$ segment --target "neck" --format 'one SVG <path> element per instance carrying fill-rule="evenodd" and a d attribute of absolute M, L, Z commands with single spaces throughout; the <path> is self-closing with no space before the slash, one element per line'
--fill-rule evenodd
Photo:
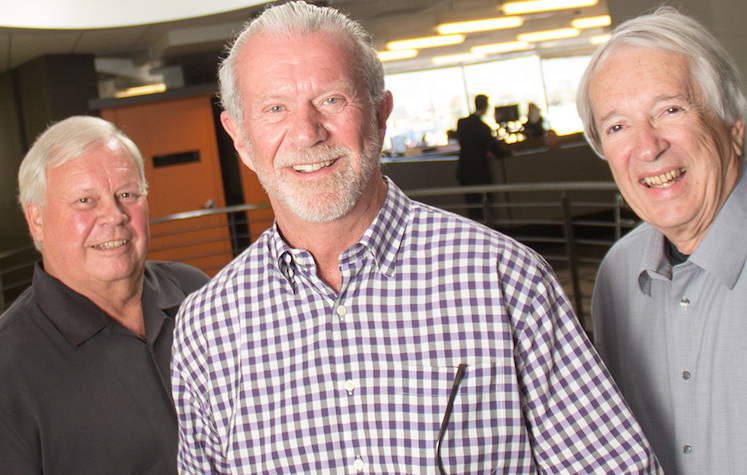
<path fill-rule="evenodd" d="M 282 212 L 276 213 L 276 220 L 279 230 L 288 244 L 294 248 L 308 250 L 312 255 L 316 263 L 318 276 L 327 284 L 339 293 L 341 286 L 341 276 L 339 268 L 339 256 L 359 240 L 378 214 L 385 200 L 387 190 L 386 185 L 380 176 L 376 176 L 371 179 L 370 184 L 363 192 L 358 202 L 351 211 L 344 216 L 329 222 L 313 222 L 305 221 L 290 212 Z"/>
<path fill-rule="evenodd" d="M 76 290 L 90 300 L 115 320 L 139 336 L 145 338 L 145 332 L 142 305 L 143 279 L 142 273 L 139 279 L 131 280 L 125 280 L 94 289 L 88 287 L 82 291 Z"/>

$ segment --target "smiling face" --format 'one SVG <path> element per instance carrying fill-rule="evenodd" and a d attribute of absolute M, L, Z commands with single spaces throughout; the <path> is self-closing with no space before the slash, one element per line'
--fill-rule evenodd
<path fill-rule="evenodd" d="M 593 76 L 590 87 L 590 99 L 603 150 L 620 191 L 639 217 L 663 233 L 684 253 L 691 253 L 703 237 L 739 178 L 744 129 L 741 122 L 730 128 L 704 107 L 701 92 L 690 76 L 686 58 L 681 55 L 625 45 L 607 57 Z"/>
<path fill-rule="evenodd" d="M 361 195 L 375 196 L 373 191 L 383 186 L 379 170 L 379 156 L 384 135 L 386 119 L 391 111 L 391 95 L 387 97 L 377 109 L 372 105 L 353 49 L 333 34 L 320 32 L 302 36 L 277 37 L 260 34 L 252 38 L 243 48 L 238 59 L 239 88 L 243 106 L 243 128 L 239 128 L 225 112 L 221 118 L 245 164 L 255 171 L 271 199 L 277 217 L 292 214 L 306 221 L 323 222 L 339 219 L 358 206 Z"/>
<path fill-rule="evenodd" d="M 91 152 L 46 170 L 46 190 L 44 204 L 39 207 L 29 203 L 26 208 L 26 216 L 32 236 L 40 243 L 45 271 L 81 294 L 88 295 L 90 291 L 98 292 L 110 285 L 124 281 L 141 282 L 149 240 L 147 201 L 138 178 L 137 170 L 127 151 L 114 141 L 112 146 L 102 144 Z"/>

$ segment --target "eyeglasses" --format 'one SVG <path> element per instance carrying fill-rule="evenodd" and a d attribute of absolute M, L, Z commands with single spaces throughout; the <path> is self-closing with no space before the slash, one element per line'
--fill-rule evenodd
<path fill-rule="evenodd" d="M 444 435 L 448 427 L 449 422 L 455 399 L 457 395 L 459 386 L 467 366 L 465 363 L 459 363 L 456 374 L 450 391 L 447 405 L 439 432 L 436 447 L 436 458 L 440 475 L 447 475 L 442 463 L 440 452 Z"/>

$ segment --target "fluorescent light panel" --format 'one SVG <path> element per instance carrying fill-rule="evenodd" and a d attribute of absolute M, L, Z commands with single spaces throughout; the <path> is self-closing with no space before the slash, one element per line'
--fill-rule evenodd
<path fill-rule="evenodd" d="M 516 16 L 505 17 L 477 20 L 442 24 L 437 26 L 437 32 L 442 35 L 485 31 L 510 28 L 518 27 L 523 24 L 523 18 Z"/>
<path fill-rule="evenodd" d="M 471 50 L 474 53 L 487 55 L 490 54 L 497 54 L 531 49 L 532 45 L 526 42 L 518 41 L 508 42 L 483 45 L 472 47 Z"/>
<path fill-rule="evenodd" d="M 591 44 L 593 44 L 597 45 L 602 44 L 610 40 L 612 35 L 608 33 L 608 34 L 599 35 L 593 36 L 590 39 Z"/>
<path fill-rule="evenodd" d="M 552 40 L 576 37 L 580 34 L 580 30 L 573 28 L 563 28 L 561 29 L 540 31 L 521 34 L 517 35 L 517 40 L 530 43 Z"/>
<path fill-rule="evenodd" d="M 588 28 L 608 26 L 611 25 L 611 17 L 607 15 L 600 16 L 583 18 L 576 19 L 572 21 L 572 26 L 575 28 L 581 28 L 579 29 Z"/>
<path fill-rule="evenodd" d="M 114 96 L 117 98 L 129 97 L 143 95 L 165 92 L 166 90 L 166 85 L 163 83 L 156 84 L 142 86 L 132 87 L 122 91 L 115 92 Z"/>
<path fill-rule="evenodd" d="M 592 6 L 597 4 L 599 0 L 529 0 L 527 1 L 522 1 L 508 2 L 503 4 L 502 9 L 505 14 L 510 15 L 529 13 L 548 11 L 554 10 Z"/>
<path fill-rule="evenodd" d="M 378 52 L 379 59 L 383 62 L 388 61 L 406 59 L 412 58 L 418 55 L 418 51 L 414 49 L 403 49 L 405 50 L 386 51 L 382 51 Z"/>
<path fill-rule="evenodd" d="M 411 49 L 415 49 L 451 45 L 463 43 L 465 39 L 464 35 L 445 35 L 443 36 L 427 37 L 404 40 L 394 41 L 387 43 L 387 49 L 392 50 Z"/>

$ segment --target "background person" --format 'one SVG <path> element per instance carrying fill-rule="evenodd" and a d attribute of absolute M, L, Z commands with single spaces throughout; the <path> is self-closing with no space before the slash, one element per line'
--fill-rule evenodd
<path fill-rule="evenodd" d="M 544 137 L 546 132 L 544 126 L 544 118 L 541 116 L 539 107 L 535 104 L 530 102 L 528 106 L 527 118 L 522 124 L 521 132 L 525 135 L 527 139 Z"/>
<path fill-rule="evenodd" d="M 747 184 L 744 165 L 744 122 L 747 115 L 747 100 L 733 60 L 701 24 L 669 7 L 623 23 L 593 56 L 580 84 L 578 105 L 587 138 L 594 149 L 607 160 L 622 195 L 644 222 L 612 247 L 599 269 L 592 301 L 593 325 L 596 345 L 652 443 L 667 474 L 719 474 L 744 472 L 741 450 L 747 442 L 747 377 L 743 370 L 747 362 L 744 340 L 747 329 L 747 277 L 744 271 L 747 252 L 744 230 L 747 226 Z"/>
<path fill-rule="evenodd" d="M 147 192 L 141 155 L 135 145 L 110 123 L 98 118 L 75 116 L 49 127 L 36 141 L 21 164 L 19 175 L 20 203 L 42 259 L 35 268 L 32 284 L 0 318 L 0 471 L 10 474 L 78 474 L 83 473 L 176 474 L 177 428 L 168 373 L 174 318 L 183 298 L 209 280 L 202 272 L 184 264 L 145 262 L 149 242 Z"/>
<path fill-rule="evenodd" d="M 474 97 L 475 113 L 458 120 L 456 134 L 460 148 L 457 169 L 457 179 L 461 186 L 493 184 L 490 157 L 503 158 L 511 154 L 504 144 L 497 140 L 491 129 L 482 119 L 488 109 L 489 99 L 487 95 L 479 94 Z M 472 220 L 481 221 L 485 218 L 482 206 L 467 208 L 468 215 Z M 466 193 L 465 202 L 469 205 L 482 205 L 483 193 Z"/>
<path fill-rule="evenodd" d="M 583 331 L 549 266 L 533 251 L 473 221 L 409 200 L 395 184 L 381 175 L 379 159 L 393 96 L 385 90 L 383 69 L 366 31 L 336 10 L 293 2 L 267 9 L 242 32 L 220 68 L 221 97 L 227 110 L 220 116 L 243 162 L 257 173 L 268 192 L 276 218 L 275 224 L 205 287 L 187 299 L 178 317 L 172 366 L 173 388 L 180 426 L 179 468 L 186 473 L 437 473 L 562 473 L 646 473 L 656 471 L 655 458 Z"/>

